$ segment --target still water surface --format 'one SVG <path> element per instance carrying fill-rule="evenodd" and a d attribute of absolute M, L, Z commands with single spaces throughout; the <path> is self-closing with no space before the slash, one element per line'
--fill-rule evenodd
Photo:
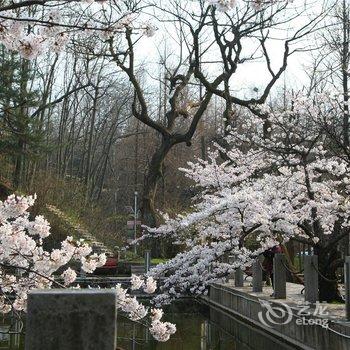
<path fill-rule="evenodd" d="M 122 318 L 118 322 L 118 348 L 125 350 L 291 350 L 295 350 L 295 347 L 289 346 L 259 331 L 223 312 L 195 301 L 187 300 L 182 300 L 170 306 L 166 311 L 165 320 L 175 323 L 177 327 L 177 331 L 167 343 L 158 343 L 154 341 L 145 327 L 136 324 Z"/>
<path fill-rule="evenodd" d="M 225 313 L 214 308 L 209 307 L 194 300 L 187 299 L 176 302 L 166 309 L 165 320 L 175 323 L 177 327 L 177 331 L 167 343 L 157 343 L 152 337 L 146 327 L 140 324 L 132 322 L 122 317 L 118 317 L 117 328 L 117 341 L 118 349 L 127 350 L 291 350 L 296 348 L 282 343 L 257 330 Z M 24 336 L 6 334 L 8 327 L 8 321 L 0 319 L 0 350 L 24 350 Z"/>

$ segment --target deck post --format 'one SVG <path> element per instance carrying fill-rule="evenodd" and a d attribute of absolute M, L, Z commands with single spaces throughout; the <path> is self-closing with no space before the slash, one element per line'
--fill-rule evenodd
<path fill-rule="evenodd" d="M 228 258 L 228 262 L 231 266 L 233 264 L 235 260 L 235 256 L 233 255 L 229 255 Z M 228 278 L 228 280 L 232 280 L 233 279 L 234 281 L 235 277 L 235 273 L 234 272 L 230 272 L 232 273 L 229 273 Z"/>
<path fill-rule="evenodd" d="M 345 279 L 345 289 L 346 317 L 347 321 L 350 321 L 350 256 L 346 256 L 345 259 L 344 269 Z"/>
<path fill-rule="evenodd" d="M 239 267 L 235 270 L 234 277 L 234 283 L 235 287 L 243 287 L 244 280 L 243 276 L 243 272 L 241 268 Z"/>
<path fill-rule="evenodd" d="M 314 304 L 319 300 L 318 289 L 318 273 L 316 269 L 318 265 L 318 256 L 316 255 L 306 255 L 304 258 L 304 274 L 305 296 L 305 301 Z"/>
<path fill-rule="evenodd" d="M 256 258 L 253 264 L 252 269 L 252 275 L 253 281 L 252 279 L 253 285 L 253 292 L 262 292 L 262 287 L 263 283 L 262 282 L 263 276 L 261 263 L 259 259 L 260 258 Z"/>
<path fill-rule="evenodd" d="M 145 273 L 148 273 L 150 269 L 151 261 L 151 251 L 149 250 L 145 250 Z"/>
<path fill-rule="evenodd" d="M 285 267 L 286 261 L 284 254 L 280 253 L 276 253 L 273 260 L 273 281 L 274 293 L 273 295 L 275 299 L 285 299 L 286 297 L 286 271 Z"/>

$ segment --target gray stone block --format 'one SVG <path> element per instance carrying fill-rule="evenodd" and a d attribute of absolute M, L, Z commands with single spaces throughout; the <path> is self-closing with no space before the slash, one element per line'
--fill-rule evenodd
<path fill-rule="evenodd" d="M 305 301 L 314 304 L 319 300 L 318 293 L 318 273 L 316 269 L 318 266 L 318 259 L 317 255 L 314 255 L 310 256 L 306 255 L 305 257 L 304 255 L 304 273 L 305 295 Z"/>
<path fill-rule="evenodd" d="M 237 268 L 235 271 L 234 283 L 235 287 L 243 287 L 244 280 L 243 273 L 243 272 L 241 268 Z"/>
<path fill-rule="evenodd" d="M 286 297 L 286 271 L 285 266 L 286 262 L 284 254 L 278 253 L 274 256 L 273 263 L 273 268 L 274 290 L 274 298 L 277 299 L 285 299 Z"/>
<path fill-rule="evenodd" d="M 350 320 L 350 256 L 346 256 L 345 259 L 344 269 L 345 283 L 345 298 L 346 306 L 345 304 L 346 314 L 346 318 L 349 322 Z"/>
<path fill-rule="evenodd" d="M 116 295 L 114 291 L 110 290 L 42 290 L 30 292 L 28 296 L 28 304 L 27 321 L 25 343 L 25 350 L 115 350 L 116 346 Z"/>
<path fill-rule="evenodd" d="M 259 259 L 257 258 L 254 262 L 252 269 L 253 287 L 253 292 L 262 292 L 263 284 L 262 282 L 263 276 L 261 264 Z"/>

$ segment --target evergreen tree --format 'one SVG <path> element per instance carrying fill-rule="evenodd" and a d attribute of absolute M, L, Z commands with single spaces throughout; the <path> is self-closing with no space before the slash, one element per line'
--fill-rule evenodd
<path fill-rule="evenodd" d="M 18 53 L 9 52 L 2 47 L 1 49 L 0 72 L 2 79 L 2 83 L 0 86 L 0 153 L 5 164 L 5 168 L 9 168 L 11 173 L 13 187 L 26 186 L 27 173 L 29 161 L 38 156 L 42 147 L 43 136 L 38 127 L 38 122 L 37 118 L 30 115 L 34 107 L 38 106 L 39 96 L 38 90 L 35 86 L 35 76 L 34 63 L 19 57 Z"/>

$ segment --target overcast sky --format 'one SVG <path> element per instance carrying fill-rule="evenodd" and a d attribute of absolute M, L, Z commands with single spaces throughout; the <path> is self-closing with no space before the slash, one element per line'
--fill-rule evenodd
<path fill-rule="evenodd" d="M 281 63 L 284 43 L 283 38 L 289 35 L 309 21 L 314 15 L 322 10 L 322 1 L 318 0 L 294 0 L 289 14 L 292 15 L 298 12 L 299 14 L 296 20 L 289 24 L 289 28 L 285 26 L 284 31 L 276 31 L 272 34 L 276 39 L 272 40 L 267 43 L 268 50 L 271 56 L 272 66 L 277 70 Z M 259 60 L 254 62 L 247 62 L 239 66 L 239 68 L 231 85 L 231 89 L 241 96 L 247 95 L 251 95 L 254 87 L 263 87 L 270 77 L 264 60 Z M 139 44 L 137 52 L 140 61 L 146 63 L 148 73 L 152 76 L 157 76 L 159 58 L 158 51 L 164 52 L 164 37 L 168 36 L 165 34 L 161 24 L 156 24 L 160 27 L 155 37 L 143 39 Z M 308 80 L 305 71 L 306 67 L 311 65 L 311 57 L 309 53 L 295 53 L 290 57 L 287 72 L 280 80 L 277 86 L 283 86 L 285 81 L 287 86 L 296 89 L 308 84 Z M 298 47 L 304 47 L 308 45 L 315 46 L 315 36 L 310 36 L 308 40 L 298 44 Z M 178 46 L 173 46 L 170 39 L 167 43 L 168 51 L 176 51 Z M 254 47 L 248 43 L 245 43 L 247 52 Z M 169 23 L 167 27 L 169 31 Z"/>

